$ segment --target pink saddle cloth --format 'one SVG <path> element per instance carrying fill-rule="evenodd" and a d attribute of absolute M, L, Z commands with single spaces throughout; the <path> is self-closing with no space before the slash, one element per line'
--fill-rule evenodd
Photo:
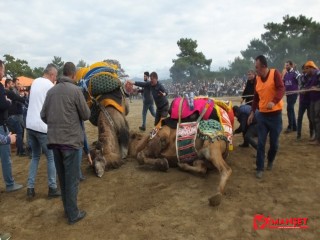
<path fill-rule="evenodd" d="M 171 106 L 171 110 L 170 117 L 173 119 L 178 119 L 179 117 L 179 105 L 181 100 L 183 99 L 182 109 L 181 114 L 181 119 L 182 119 L 186 118 L 195 113 L 198 112 L 199 114 L 200 115 L 205 107 L 206 103 L 208 103 L 208 99 L 209 99 L 209 106 L 207 110 L 202 119 L 207 120 L 212 112 L 214 107 L 214 101 L 211 99 L 207 98 L 198 98 L 194 99 L 194 106 L 193 110 L 190 110 L 187 100 L 182 98 L 183 97 L 179 97 L 174 99 Z"/>

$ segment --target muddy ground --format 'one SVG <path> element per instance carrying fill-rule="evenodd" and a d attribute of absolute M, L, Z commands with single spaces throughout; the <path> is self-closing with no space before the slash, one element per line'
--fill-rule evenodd
<path fill-rule="evenodd" d="M 227 160 L 234 172 L 227 184 L 221 205 L 217 207 L 209 207 L 207 198 L 214 194 L 220 176 L 217 170 L 210 171 L 205 177 L 195 176 L 173 168 L 164 173 L 140 167 L 134 159 L 128 159 L 128 162 L 119 169 L 106 172 L 102 179 L 96 178 L 84 159 L 82 168 L 87 178 L 80 186 L 78 203 L 80 208 L 87 211 L 87 218 L 72 226 L 68 225 L 64 216 L 60 199 L 47 199 L 46 160 L 42 155 L 36 183 L 36 197 L 31 202 L 26 199 L 26 187 L 19 191 L 5 194 L 2 178 L 0 182 L 0 232 L 10 232 L 14 239 L 24 240 L 31 239 L 119 239 L 123 240 L 132 239 L 272 239 L 319 239 L 320 233 L 320 172 L 320 158 L 319 147 L 309 145 L 309 136 L 305 116 L 301 141 L 296 141 L 295 133 L 281 134 L 279 152 L 272 172 L 266 171 L 262 180 L 257 180 L 254 175 L 255 162 L 253 149 L 236 147 Z M 268 227 L 262 230 L 254 230 L 253 225 L 255 214 L 262 214 L 273 219 L 307 218 L 307 229 L 272 229 Z M 16 157 L 14 147 L 12 151 L 13 171 L 16 182 L 26 185 L 29 163 L 29 157 Z M 141 114 L 142 104 L 141 100 L 133 100 L 128 118 L 131 130 L 137 130 L 141 123 Z M 97 139 L 97 129 L 86 122 L 89 142 Z M 234 138 L 235 147 L 242 142 L 242 137 L 238 134 Z M 147 130 L 151 130 L 153 123 L 149 113 Z M 283 112 L 284 128 L 287 124 L 286 111 Z"/>

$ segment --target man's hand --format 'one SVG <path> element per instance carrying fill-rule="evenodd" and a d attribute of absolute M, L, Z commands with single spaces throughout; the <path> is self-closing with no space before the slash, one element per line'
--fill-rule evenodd
<path fill-rule="evenodd" d="M 271 102 L 270 101 L 267 105 L 267 109 L 269 110 L 273 110 L 272 109 L 275 105 L 275 103 Z"/>
<path fill-rule="evenodd" d="M 10 143 L 13 144 L 16 142 L 16 134 L 12 134 L 11 131 L 8 136 L 10 137 Z"/>
<path fill-rule="evenodd" d="M 247 123 L 248 127 L 252 122 L 254 117 L 254 112 L 251 112 L 248 118 Z"/>
<path fill-rule="evenodd" d="M 162 96 L 166 96 L 166 93 L 165 93 L 161 91 L 160 90 L 158 95 Z"/>

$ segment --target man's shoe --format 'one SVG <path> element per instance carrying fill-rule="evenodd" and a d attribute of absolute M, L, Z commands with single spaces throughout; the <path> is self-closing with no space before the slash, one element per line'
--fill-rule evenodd
<path fill-rule="evenodd" d="M 18 154 L 19 157 L 24 157 L 28 155 L 24 152 Z"/>
<path fill-rule="evenodd" d="M 30 199 L 34 197 L 35 197 L 35 192 L 34 188 L 27 188 L 27 197 Z"/>
<path fill-rule="evenodd" d="M 286 134 L 290 133 L 291 132 L 293 131 L 291 129 L 287 129 L 283 132 Z"/>
<path fill-rule="evenodd" d="M 263 172 L 261 171 L 257 171 L 256 174 L 256 178 L 261 179 L 263 175 Z"/>
<path fill-rule="evenodd" d="M 0 233 L 0 240 L 9 240 L 11 238 L 11 234 L 9 233 Z"/>
<path fill-rule="evenodd" d="M 59 188 L 51 188 L 49 187 L 48 193 L 48 197 L 50 198 L 54 198 L 59 197 L 61 196 L 61 192 L 57 189 Z"/>
<path fill-rule="evenodd" d="M 82 175 L 81 177 L 80 175 L 80 181 L 82 181 L 86 180 L 86 177 Z"/>
<path fill-rule="evenodd" d="M 271 171 L 273 167 L 273 163 L 272 162 L 268 162 L 267 166 L 267 170 L 270 171 Z"/>
<path fill-rule="evenodd" d="M 142 131 L 146 131 L 146 128 L 142 126 L 141 126 L 138 128 Z"/>
<path fill-rule="evenodd" d="M 71 221 L 69 219 L 69 224 L 72 225 L 76 223 L 82 219 L 86 216 L 86 212 L 84 211 L 79 211 L 79 213 L 76 219 L 75 219 Z"/>
<path fill-rule="evenodd" d="M 11 192 L 16 191 L 22 188 L 24 186 L 16 183 L 15 182 L 12 186 L 6 187 L 6 192 Z"/>
<path fill-rule="evenodd" d="M 238 146 L 244 148 L 248 148 L 250 146 L 248 144 L 242 143 L 243 144 L 239 144 Z"/>

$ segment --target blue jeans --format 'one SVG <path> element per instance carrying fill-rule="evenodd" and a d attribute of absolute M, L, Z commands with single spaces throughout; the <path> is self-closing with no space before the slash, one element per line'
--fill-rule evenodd
<path fill-rule="evenodd" d="M 142 118 L 143 122 L 142 123 L 142 127 L 144 127 L 145 129 L 146 125 L 146 118 L 148 110 L 149 110 L 152 116 L 155 117 L 156 114 L 155 111 L 153 103 L 143 103 Z"/>
<path fill-rule="evenodd" d="M 14 185 L 15 182 L 13 177 L 12 174 L 12 170 L 11 151 L 10 144 L 5 144 L 7 145 L 0 145 L 0 154 L 2 169 L 2 173 L 3 177 L 6 187 L 10 187 L 10 186 Z M 0 127 L 0 134 L 4 135 L 8 135 L 9 134 L 8 127 L 4 127 L 2 124 Z"/>
<path fill-rule="evenodd" d="M 268 134 L 269 134 L 270 146 L 267 157 L 269 163 L 273 163 L 274 160 L 279 146 L 279 137 L 282 130 L 282 113 L 280 112 L 275 115 L 269 116 L 262 113 L 258 113 L 257 115 L 258 129 L 258 139 L 257 154 L 256 163 L 257 167 L 257 171 L 263 171 L 264 169 L 265 147 L 267 139 Z"/>
<path fill-rule="evenodd" d="M 16 139 L 17 155 L 24 153 L 23 142 L 23 127 L 21 124 L 21 119 L 19 115 L 12 115 L 8 118 L 7 122 L 9 127 L 12 131 L 12 132 L 16 134 Z"/>
<path fill-rule="evenodd" d="M 257 148 L 257 143 L 254 138 L 257 137 L 258 132 L 257 128 L 257 124 L 254 123 L 254 124 L 249 125 L 247 130 L 244 136 L 244 143 L 250 144 L 256 151 Z"/>
<path fill-rule="evenodd" d="M 78 217 L 79 211 L 77 204 L 78 189 L 79 185 L 80 176 L 79 172 L 80 166 L 80 162 L 79 160 L 81 156 L 82 149 L 63 150 L 59 149 L 53 149 L 55 163 L 60 185 L 62 199 L 64 210 L 68 217 L 69 221 L 73 221 Z"/>
<path fill-rule="evenodd" d="M 288 129 L 291 130 L 296 131 L 297 126 L 296 123 L 296 118 L 294 108 L 294 106 L 296 102 L 298 95 L 299 94 L 289 94 L 291 95 L 287 95 L 287 107 L 288 125 Z"/>
<path fill-rule="evenodd" d="M 303 116 L 305 112 L 306 111 L 307 111 L 307 115 L 309 122 L 309 129 L 310 137 L 312 137 L 314 131 L 313 126 L 311 119 L 310 112 L 310 103 L 300 103 L 299 106 L 298 114 L 297 125 L 297 136 L 299 136 L 300 138 L 302 129 Z"/>
<path fill-rule="evenodd" d="M 312 101 L 310 105 L 310 111 L 311 121 L 312 121 L 315 133 L 315 137 L 318 142 L 320 142 L 320 100 L 316 100 L 318 101 Z"/>
<path fill-rule="evenodd" d="M 27 130 L 28 140 L 29 140 L 31 147 L 32 153 L 32 157 L 29 169 L 28 182 L 27 184 L 28 188 L 34 188 L 35 184 L 35 181 L 37 173 L 39 161 L 40 161 L 41 154 L 42 150 L 46 156 L 47 160 L 47 166 L 48 186 L 51 188 L 57 188 L 56 179 L 56 171 L 53 154 L 53 151 L 47 148 L 47 134 L 42 133 L 28 129 Z"/>

